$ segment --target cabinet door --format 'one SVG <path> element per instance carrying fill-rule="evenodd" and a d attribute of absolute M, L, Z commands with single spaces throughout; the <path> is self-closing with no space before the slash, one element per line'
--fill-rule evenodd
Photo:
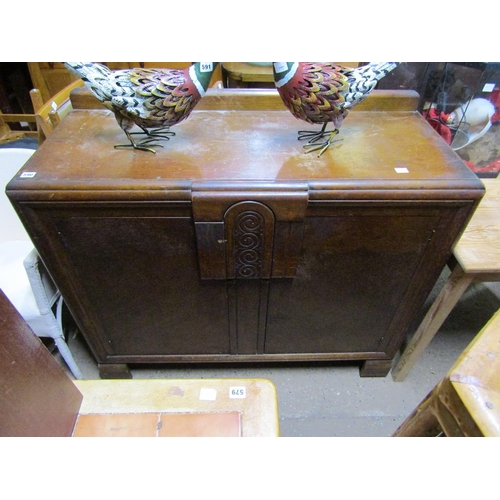
<path fill-rule="evenodd" d="M 52 249 L 48 254 L 52 261 L 56 253 L 65 267 L 63 279 L 58 280 L 64 287 L 72 312 L 102 361 L 111 356 L 124 356 L 137 361 L 150 355 L 216 354 L 229 352 L 227 293 L 225 283 L 200 280 L 193 219 L 173 210 L 142 208 L 138 205 L 128 209 L 84 208 L 73 208 L 65 210 L 37 210 L 44 223 L 44 228 L 53 233 L 53 237 L 47 236 Z"/>
<path fill-rule="evenodd" d="M 355 208 L 332 210 L 327 213 L 310 214 L 304 221 L 301 253 L 296 278 L 273 281 L 270 290 L 265 348 L 266 354 L 291 353 L 379 353 L 384 351 L 390 339 L 402 331 L 394 331 L 393 324 L 396 314 L 402 314 L 412 281 L 416 280 L 426 265 L 425 256 L 442 215 L 437 210 L 391 209 L 370 209 Z"/>

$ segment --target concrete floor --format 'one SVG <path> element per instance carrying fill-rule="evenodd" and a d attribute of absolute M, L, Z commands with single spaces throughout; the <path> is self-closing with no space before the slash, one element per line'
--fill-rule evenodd
<path fill-rule="evenodd" d="M 386 437 L 391 435 L 410 413 L 445 374 L 462 351 L 500 306 L 500 285 L 495 283 L 484 283 L 471 286 L 447 319 L 416 366 L 403 382 L 394 382 L 390 374 L 384 378 L 360 378 L 357 365 L 337 363 L 307 364 L 251 364 L 186 366 L 172 365 L 129 365 L 134 378 L 267 378 L 274 382 L 277 387 L 281 434 L 285 437 Z M 85 378 L 99 379 L 97 366 L 82 336 L 79 334 L 69 340 L 69 345 Z M 449 270 L 445 270 L 427 302 L 426 308 L 439 289 Z M 56 353 L 56 357 L 64 367 L 63 359 Z"/>

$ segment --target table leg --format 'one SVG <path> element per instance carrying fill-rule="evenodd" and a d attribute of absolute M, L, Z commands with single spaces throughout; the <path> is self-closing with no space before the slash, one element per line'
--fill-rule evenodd
<path fill-rule="evenodd" d="M 399 382 L 404 380 L 446 319 L 451 311 L 468 287 L 474 278 L 474 274 L 466 274 L 458 262 L 456 264 L 441 291 L 438 295 L 415 333 L 395 366 L 392 370 L 392 377 L 394 381 Z"/>

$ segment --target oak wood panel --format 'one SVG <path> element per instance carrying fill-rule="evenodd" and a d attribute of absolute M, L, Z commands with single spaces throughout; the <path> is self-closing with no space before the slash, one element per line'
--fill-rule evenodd
<path fill-rule="evenodd" d="M 348 211 L 332 208 L 329 217 L 307 217 L 305 221 L 302 249 L 296 278 L 275 283 L 270 294 L 269 315 L 266 343 L 266 353 L 291 352 L 366 352 L 385 351 L 389 340 L 396 334 L 390 328 L 399 307 L 406 301 L 407 288 L 425 255 L 441 214 L 431 214 L 415 208 L 396 210 L 353 208 Z"/>

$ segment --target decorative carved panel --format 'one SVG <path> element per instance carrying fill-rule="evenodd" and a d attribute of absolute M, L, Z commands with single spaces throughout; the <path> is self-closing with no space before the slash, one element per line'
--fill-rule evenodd
<path fill-rule="evenodd" d="M 285 183 L 258 183 L 243 189 L 241 184 L 228 183 L 193 183 L 192 192 L 192 207 L 196 233 L 200 278 L 204 280 L 291 278 L 295 277 L 301 248 L 303 224 L 308 205 L 308 185 L 304 183 Z"/>
<path fill-rule="evenodd" d="M 267 279 L 271 277 L 274 234 L 275 218 L 273 212 L 265 205 L 258 202 L 248 201 L 237 203 L 229 208 L 225 214 L 224 220 L 226 247 L 226 274 L 229 279 Z"/>

